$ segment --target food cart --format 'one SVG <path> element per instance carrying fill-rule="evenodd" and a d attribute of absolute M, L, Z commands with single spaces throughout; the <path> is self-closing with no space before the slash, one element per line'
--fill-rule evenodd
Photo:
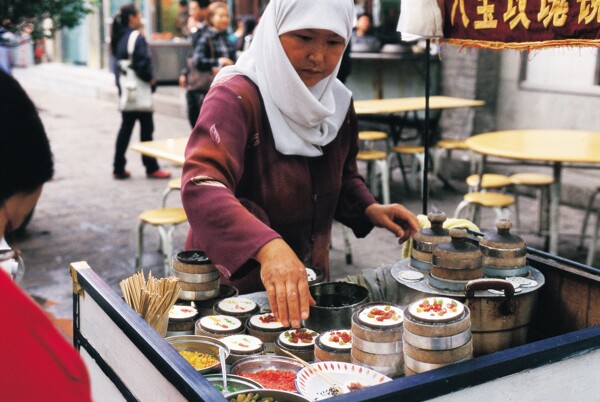
<path fill-rule="evenodd" d="M 593 400 L 600 390 L 600 385 L 595 379 L 596 368 L 600 367 L 600 313 L 595 307 L 600 297 L 600 272 L 596 269 L 530 249 L 527 258 L 528 264 L 545 275 L 545 285 L 541 288 L 531 324 L 528 343 L 419 374 L 397 378 L 393 381 L 335 397 L 331 400 L 349 401 L 386 400 L 390 401 L 431 400 L 443 397 L 443 401 L 480 399 L 483 394 L 489 401 L 517 399 L 532 400 Z M 74 305 L 74 342 L 87 364 L 92 380 L 92 389 L 95 400 L 156 400 L 223 401 L 223 397 L 202 375 L 197 372 L 157 333 L 136 313 L 84 261 L 71 264 Z"/>

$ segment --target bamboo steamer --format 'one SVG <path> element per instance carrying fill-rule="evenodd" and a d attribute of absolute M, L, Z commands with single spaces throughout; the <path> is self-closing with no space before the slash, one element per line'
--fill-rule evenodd
<path fill-rule="evenodd" d="M 207 336 L 219 339 L 236 334 L 242 334 L 245 332 L 245 328 L 241 321 L 235 317 L 223 315 L 211 315 L 209 316 L 205 316 L 196 321 L 195 326 L 195 334 L 198 335 Z"/>
<path fill-rule="evenodd" d="M 473 338 L 471 332 L 470 310 L 463 304 L 455 300 L 444 297 L 428 297 L 414 302 L 404 310 L 404 323 L 403 346 L 405 376 L 423 372 L 468 359 L 473 358 Z M 432 306 L 436 306 L 436 310 L 428 311 Z"/>
<path fill-rule="evenodd" d="M 316 338 L 314 351 L 315 357 L 315 362 L 324 361 L 336 361 L 351 363 L 352 333 L 350 329 L 340 329 L 338 330 L 331 330 L 321 334 Z"/>
<path fill-rule="evenodd" d="M 429 277 L 429 284 L 433 287 L 440 289 L 456 291 L 464 291 L 466 283 L 470 280 L 481 278 L 483 276 L 482 255 L 478 247 L 467 242 L 467 231 L 462 228 L 455 228 L 450 230 L 451 242 L 438 244 L 433 250 L 432 265 Z"/>
<path fill-rule="evenodd" d="M 319 334 L 320 333 L 307 328 L 301 328 L 299 329 L 292 329 L 280 333 L 274 344 L 274 351 L 276 355 L 283 356 L 288 356 L 285 350 L 306 361 L 314 361 L 315 341 Z M 304 337 L 304 340 L 299 340 L 297 336 Z"/>
<path fill-rule="evenodd" d="M 479 248 L 483 256 L 483 263 L 484 275 L 487 277 L 504 278 L 516 276 L 524 276 L 528 274 L 529 270 L 526 260 L 527 249 L 526 244 L 522 238 L 516 235 L 511 234 L 510 231 L 512 224 L 510 220 L 504 219 L 495 222 L 496 232 L 487 232 L 481 240 Z"/>
<path fill-rule="evenodd" d="M 274 352 L 274 344 L 281 333 L 290 329 L 290 326 L 284 326 L 280 321 L 276 319 L 272 313 L 255 314 L 246 320 L 246 329 L 249 334 L 261 340 L 265 344 L 266 352 Z"/>
<path fill-rule="evenodd" d="M 451 239 L 448 230 L 443 228 L 443 224 L 447 219 L 446 214 L 442 212 L 436 213 L 429 212 L 427 217 L 431 224 L 431 228 L 425 228 L 414 234 L 412 238 L 411 263 L 411 267 L 420 270 L 427 271 L 431 269 L 432 265 L 432 255 L 434 247 L 441 243 L 448 243 Z"/>
<path fill-rule="evenodd" d="M 194 301 L 212 299 L 219 295 L 220 276 L 218 271 L 203 251 L 197 250 L 188 250 L 176 254 L 172 259 L 171 274 L 179 279 L 179 284 L 181 288 L 180 299 L 190 301 Z"/>
<path fill-rule="evenodd" d="M 183 304 L 176 304 L 172 306 L 169 312 L 169 317 L 167 329 L 167 337 L 171 336 L 192 335 L 194 334 L 195 324 L 199 317 L 198 311 L 195 307 L 191 306 L 191 302 Z"/>
<path fill-rule="evenodd" d="M 351 358 L 352 363 L 363 365 L 391 377 L 401 376 L 404 372 L 403 367 L 402 337 L 403 331 L 403 316 L 402 309 L 398 306 L 383 302 L 373 302 L 364 306 L 353 314 L 351 322 L 352 339 Z M 377 320 L 382 314 L 372 314 L 375 312 L 391 312 L 392 316 L 381 321 Z"/>

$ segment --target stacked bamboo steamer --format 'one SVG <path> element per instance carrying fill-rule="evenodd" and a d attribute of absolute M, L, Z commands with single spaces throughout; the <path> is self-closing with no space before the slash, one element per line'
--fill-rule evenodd
<path fill-rule="evenodd" d="M 503 278 L 518 276 L 526 276 L 529 272 L 529 266 L 527 265 L 526 258 L 527 251 L 525 242 L 521 237 L 511 234 L 510 231 L 512 224 L 510 220 L 503 219 L 496 222 L 495 226 L 497 230 L 496 232 L 487 232 L 481 240 L 479 247 L 483 257 L 483 272 L 486 277 Z"/>
<path fill-rule="evenodd" d="M 190 250 L 177 253 L 172 260 L 171 274 L 179 279 L 179 284 L 181 288 L 180 299 L 190 301 L 206 300 L 216 298 L 219 294 L 219 272 L 203 251 L 195 250 Z"/>
<path fill-rule="evenodd" d="M 471 332 L 470 310 L 463 304 L 453 299 L 442 297 L 428 297 L 412 303 L 404 311 L 404 331 L 403 338 L 404 372 L 406 376 L 424 372 L 473 357 L 473 344 Z"/>
<path fill-rule="evenodd" d="M 447 218 L 445 213 L 441 212 L 436 213 L 430 212 L 427 216 L 430 223 L 430 228 L 425 228 L 414 234 L 412 240 L 412 245 L 410 266 L 418 270 L 427 271 L 431 269 L 432 265 L 432 257 L 433 251 L 436 245 L 449 242 L 451 239 L 448 230 L 443 228 L 443 224 Z"/>
<path fill-rule="evenodd" d="M 438 244 L 433 250 L 432 267 L 429 276 L 429 283 L 432 287 L 445 290 L 456 291 L 464 291 L 466 283 L 471 280 L 483 278 L 482 254 L 478 247 L 467 242 L 467 229 L 459 228 L 450 229 L 451 242 Z"/>
<path fill-rule="evenodd" d="M 396 377 L 403 374 L 403 356 L 402 349 L 403 315 L 402 309 L 398 306 L 383 302 L 374 302 L 365 305 L 353 314 L 351 322 L 352 339 L 351 362 L 365 366 L 390 377 Z"/>

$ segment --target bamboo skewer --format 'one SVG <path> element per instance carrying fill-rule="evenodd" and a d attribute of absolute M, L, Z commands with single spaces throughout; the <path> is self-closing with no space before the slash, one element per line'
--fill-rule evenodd
<path fill-rule="evenodd" d="M 177 300 L 181 291 L 177 278 L 172 277 L 157 279 L 149 272 L 147 282 L 144 278 L 143 272 L 137 272 L 132 276 L 123 280 L 119 284 L 126 302 L 152 326 L 156 330 L 162 332 L 165 327 L 165 320 L 168 320 L 168 312 Z"/>
<path fill-rule="evenodd" d="M 317 368 L 312 366 L 307 362 L 294 354 L 284 349 L 280 349 L 294 359 L 302 364 L 307 367 L 315 371 L 319 377 L 320 377 L 326 382 L 333 388 L 337 391 L 337 395 L 348 393 L 348 388 L 341 384 L 335 379 L 331 377 L 324 372 Z"/>

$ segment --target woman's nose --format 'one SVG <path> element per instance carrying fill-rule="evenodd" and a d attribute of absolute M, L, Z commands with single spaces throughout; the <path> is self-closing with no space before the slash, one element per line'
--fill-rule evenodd
<path fill-rule="evenodd" d="M 325 56 L 325 51 L 324 47 L 320 46 L 315 46 L 310 52 L 308 57 L 311 62 L 315 64 L 319 64 L 323 63 Z"/>

